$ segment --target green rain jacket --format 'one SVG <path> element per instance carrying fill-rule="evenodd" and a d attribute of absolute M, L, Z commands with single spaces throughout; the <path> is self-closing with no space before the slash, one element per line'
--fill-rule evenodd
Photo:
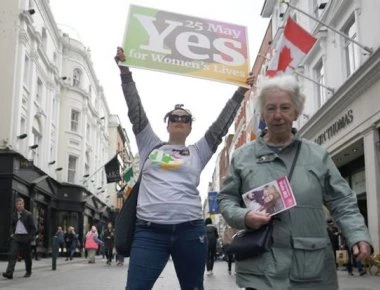
<path fill-rule="evenodd" d="M 360 241 L 366 241 L 371 244 L 371 239 L 363 218 L 358 209 L 356 196 L 338 170 L 326 150 L 317 144 L 301 138 L 297 134 L 293 142 L 275 154 L 265 143 L 262 137 L 241 147 L 234 152 L 224 185 L 217 198 L 220 212 L 231 227 L 239 229 L 246 228 L 244 218 L 249 210 L 243 204 L 241 195 L 250 190 L 260 186 L 282 176 L 287 176 L 296 152 L 297 142 L 302 142 L 299 154 L 290 183 L 297 202 L 296 206 L 278 214 L 279 220 L 274 222 L 273 245 L 271 250 L 257 257 L 236 262 L 236 281 L 238 286 L 243 288 L 250 287 L 262 290 L 283 290 L 290 289 L 327 290 L 338 289 L 338 285 L 333 250 L 328 236 L 325 213 L 323 206 L 324 204 L 348 241 L 350 247 Z"/>

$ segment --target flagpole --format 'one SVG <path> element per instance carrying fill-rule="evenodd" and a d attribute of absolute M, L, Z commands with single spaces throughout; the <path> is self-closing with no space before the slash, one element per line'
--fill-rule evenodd
<path fill-rule="evenodd" d="M 293 68 L 292 68 L 294 73 L 299 76 L 304 78 L 322 87 L 328 90 L 333 94 L 334 94 L 335 90 L 332 88 L 326 86 L 314 80 L 313 79 L 306 76 L 298 72 Z"/>
<path fill-rule="evenodd" d="M 85 179 L 83 179 L 83 184 L 85 183 L 93 176 L 98 172 L 105 167 L 106 163 L 107 164 L 118 155 L 118 153 L 109 160 L 102 166 L 100 167 Z"/>
<path fill-rule="evenodd" d="M 349 40 L 360 47 L 366 51 L 370 54 L 374 53 L 372 52 L 374 51 L 370 48 L 361 44 L 347 35 L 325 23 L 311 15 L 310 15 L 302 10 L 292 5 L 288 2 L 284 0 L 282 0 L 281 3 L 283 3 L 287 5 L 291 8 L 301 13 L 326 27 L 330 29 L 344 38 Z"/>
<path fill-rule="evenodd" d="M 334 94 L 335 90 L 332 88 L 326 86 L 316 81 L 309 77 L 296 71 L 297 70 L 293 67 L 289 66 L 293 71 L 295 74 L 308 80 L 328 90 L 332 93 Z M 259 52 L 258 56 L 262 57 L 267 60 L 270 60 L 266 56 L 260 53 Z"/>

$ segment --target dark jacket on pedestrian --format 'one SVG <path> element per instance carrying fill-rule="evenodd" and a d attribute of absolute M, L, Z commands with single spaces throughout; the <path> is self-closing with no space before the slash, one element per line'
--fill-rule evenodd
<path fill-rule="evenodd" d="M 114 230 L 112 229 L 108 229 L 108 228 L 104 230 L 103 237 L 104 247 L 108 249 L 113 249 L 114 245 Z"/>
<path fill-rule="evenodd" d="M 71 248 L 75 247 L 75 242 L 76 238 L 75 234 L 71 232 L 66 232 L 68 233 L 65 233 L 64 237 L 66 248 L 72 249 Z"/>
<path fill-rule="evenodd" d="M 20 216 L 20 220 L 23 224 L 25 228 L 28 233 L 28 237 L 29 241 L 31 241 L 35 239 L 36 233 L 36 229 L 34 221 L 32 215 L 29 211 L 24 209 L 21 213 Z M 12 216 L 11 222 L 11 226 L 12 234 L 15 234 L 17 221 L 19 220 L 18 214 L 16 211 Z"/>
<path fill-rule="evenodd" d="M 218 233 L 217 229 L 212 223 L 211 219 L 207 218 L 205 222 L 206 225 L 207 235 L 209 246 L 211 245 L 215 247 L 219 236 Z"/>

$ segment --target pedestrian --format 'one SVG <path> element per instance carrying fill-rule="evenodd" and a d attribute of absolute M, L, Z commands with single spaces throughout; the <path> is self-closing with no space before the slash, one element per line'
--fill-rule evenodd
<path fill-rule="evenodd" d="M 76 244 L 76 235 L 74 229 L 74 227 L 70 226 L 69 226 L 67 231 L 64 236 L 66 251 L 66 261 L 70 260 L 68 259 L 72 260 L 75 252 Z"/>
<path fill-rule="evenodd" d="M 104 248 L 107 260 L 107 265 L 111 265 L 112 261 L 114 244 L 114 230 L 111 222 L 109 222 L 106 229 L 104 231 L 103 236 Z"/>
<path fill-rule="evenodd" d="M 217 229 L 212 223 L 212 219 L 209 217 L 205 219 L 206 230 L 207 234 L 208 247 L 207 252 L 207 260 L 206 265 L 207 271 L 207 275 L 211 275 L 213 274 L 213 270 L 214 264 L 216 257 L 216 252 L 217 242 L 219 237 Z"/>
<path fill-rule="evenodd" d="M 118 266 L 120 267 L 124 265 L 124 256 L 120 254 L 119 255 L 116 251 L 116 256 L 117 266 Z"/>
<path fill-rule="evenodd" d="M 36 229 L 34 220 L 32 215 L 29 211 L 24 208 L 24 198 L 18 197 L 15 201 L 15 205 L 16 209 L 15 213 L 11 216 L 11 225 L 10 248 L 9 259 L 6 271 L 2 276 L 8 279 L 13 279 L 13 274 L 18 257 L 20 252 L 24 259 L 25 263 L 26 272 L 24 276 L 26 278 L 30 277 L 32 273 L 31 241 L 35 239 L 36 233 Z"/>
<path fill-rule="evenodd" d="M 358 269 L 359 275 L 362 276 L 366 274 L 366 270 L 364 269 L 363 265 L 360 261 L 356 259 L 347 243 L 347 241 L 341 232 L 339 232 L 338 237 L 339 245 L 339 249 L 342 250 L 346 250 L 348 255 L 348 259 L 346 265 L 347 274 L 354 277 L 353 270 L 355 264 Z"/>
<path fill-rule="evenodd" d="M 92 226 L 90 230 L 87 232 L 85 242 L 85 248 L 88 252 L 88 263 L 95 263 L 95 259 L 96 251 L 98 250 L 99 246 L 100 245 L 104 245 L 104 244 L 99 238 L 98 231 L 97 233 L 97 228 L 94 226 Z"/>
<path fill-rule="evenodd" d="M 37 262 L 39 259 L 38 254 L 37 247 L 39 240 L 39 235 L 37 232 L 37 234 L 33 240 L 31 241 L 31 245 L 32 259 L 34 258 Z"/>
<path fill-rule="evenodd" d="M 140 160 L 147 160 L 144 164 L 140 163 L 142 175 L 137 204 L 137 222 L 130 256 L 126 289 L 151 289 L 171 256 L 174 264 L 179 282 L 182 289 L 203 289 L 203 283 L 207 251 L 206 230 L 201 214 L 202 210 L 201 199 L 197 188 L 202 170 L 215 152 L 228 130 L 240 106 L 247 88 L 240 87 L 226 105 L 218 118 L 199 141 L 192 145 L 187 145 L 186 140 L 191 131 L 194 118 L 189 110 L 185 109 L 182 104 L 176 106 L 165 115 L 164 120 L 169 136 L 168 142 L 164 143 L 154 132 L 144 110 L 129 68 L 125 66 L 119 65 L 124 96 L 128 107 L 128 114 L 137 143 L 139 151 Z M 122 48 L 117 48 L 116 62 L 125 61 L 125 56 Z M 252 75 L 247 80 L 251 85 L 253 81 Z M 161 144 L 160 148 L 153 149 Z"/>
<path fill-rule="evenodd" d="M 329 237 L 334 254 L 334 256 L 335 262 L 336 260 L 336 251 L 339 250 L 339 231 L 332 218 L 328 216 L 327 221 L 327 229 Z M 336 269 L 338 266 L 338 264 L 336 263 Z"/>
<path fill-rule="evenodd" d="M 65 237 L 65 232 L 63 231 L 61 226 L 58 226 L 57 231 L 55 234 L 56 240 L 57 238 L 57 243 L 61 258 L 62 256 L 63 258 L 65 245 L 64 235 Z"/>
<path fill-rule="evenodd" d="M 267 127 L 257 139 L 235 150 L 232 157 L 230 167 L 222 188 L 217 197 L 220 212 L 229 225 L 237 229 L 257 229 L 271 221 L 269 213 L 252 211 L 242 206 L 242 194 L 283 176 L 288 176 L 290 169 L 294 163 L 294 174 L 289 179 L 297 203 L 294 207 L 277 214 L 273 224 L 273 244 L 270 250 L 257 256 L 236 262 L 236 282 L 240 288 L 265 290 L 270 289 L 307 289 L 311 290 L 322 289 L 339 289 L 333 252 L 330 245 L 323 206 L 326 206 L 335 222 L 345 235 L 349 245 L 359 260 L 365 260 L 371 253 L 372 249 L 370 235 L 358 208 L 356 196 L 331 159 L 328 152 L 322 146 L 302 138 L 292 127 L 293 122 L 302 114 L 305 98 L 294 76 L 287 75 L 261 81 L 256 105 Z"/>
<path fill-rule="evenodd" d="M 222 243 L 223 243 L 224 259 L 227 263 L 228 267 L 228 274 L 231 275 L 232 269 L 232 264 L 234 260 L 234 254 L 229 251 L 229 247 L 232 241 L 232 237 L 236 234 L 236 230 L 232 228 L 227 224 L 226 224 L 223 232 Z"/>

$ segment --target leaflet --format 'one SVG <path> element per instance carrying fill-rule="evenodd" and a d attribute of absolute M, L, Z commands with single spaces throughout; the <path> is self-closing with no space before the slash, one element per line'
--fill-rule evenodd
<path fill-rule="evenodd" d="M 287 177 L 284 176 L 265 184 L 261 186 L 250 190 L 242 195 L 243 200 L 247 208 L 258 211 L 262 211 L 264 210 L 272 216 L 295 206 L 296 206 L 296 200 L 293 193 L 291 186 Z"/>

